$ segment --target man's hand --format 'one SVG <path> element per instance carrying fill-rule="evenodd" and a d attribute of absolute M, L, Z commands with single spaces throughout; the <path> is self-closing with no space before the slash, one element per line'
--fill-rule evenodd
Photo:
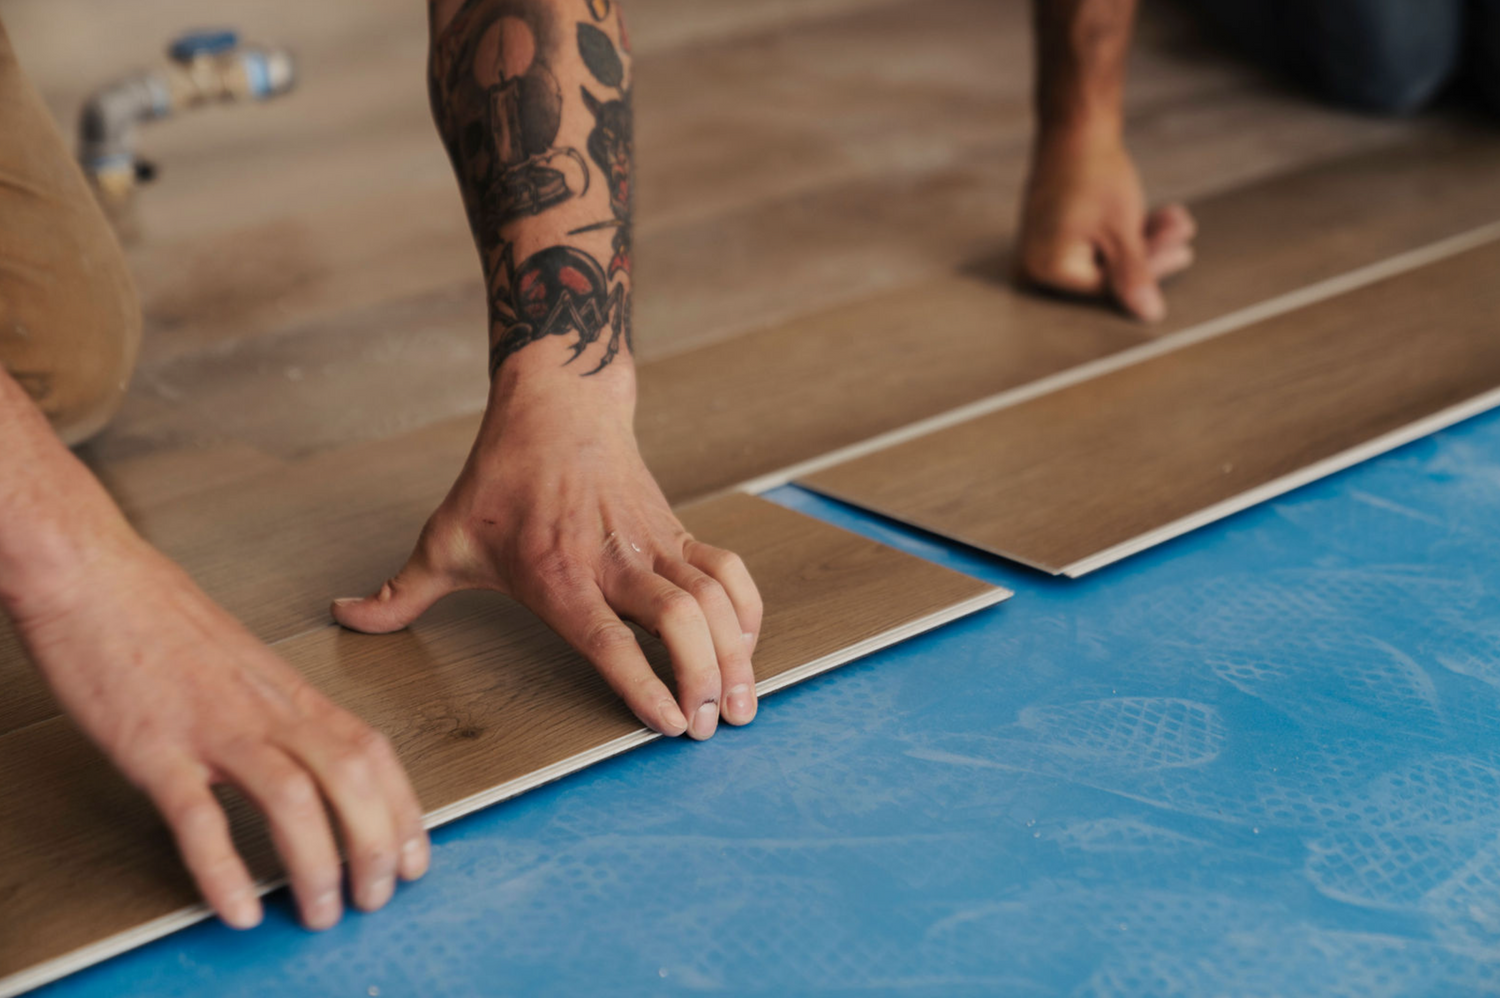
<path fill-rule="evenodd" d="M 420 806 L 390 746 L 380 734 L 333 704 L 203 594 L 185 573 L 126 530 L 109 529 L 101 533 L 78 532 L 71 543 L 89 546 L 88 564 L 60 585 L 38 585 L 13 609 L 20 636 L 64 708 L 132 782 L 148 794 L 174 833 L 181 854 L 209 905 L 232 927 L 249 928 L 260 922 L 261 908 L 252 879 L 231 840 L 226 816 L 209 788 L 218 782 L 234 784 L 264 813 L 307 927 L 325 930 L 339 921 L 342 912 L 340 859 L 323 801 L 336 815 L 349 860 L 354 904 L 367 911 L 378 909 L 392 897 L 395 876 L 413 880 L 424 873 L 430 856 Z"/>
<path fill-rule="evenodd" d="M 1141 182 L 1123 142 L 1123 99 L 1127 57 L 1138 0 L 1033 0 L 1037 58 L 1036 100 L 1038 131 L 1025 195 L 1017 269 L 1022 279 L 1062 293 L 1089 296 L 1110 295 L 1132 315 L 1150 322 L 1164 318 L 1166 309 L 1159 281 L 1191 265 L 1194 222 L 1184 207 L 1171 205 L 1148 214 Z"/>
<path fill-rule="evenodd" d="M 227 819 L 210 789 L 214 784 L 232 783 L 263 811 L 308 927 L 325 929 L 338 921 L 342 910 L 339 856 L 323 802 L 332 806 L 350 862 L 353 900 L 366 911 L 380 907 L 391 897 L 395 876 L 416 879 L 428 866 L 429 849 L 419 804 L 389 745 L 379 734 L 330 702 L 205 595 L 184 572 L 140 539 L 90 473 L 61 443 L 13 379 L 0 368 L 0 608 L 12 618 L 23 643 L 63 708 L 129 779 L 148 794 L 172 829 L 184 860 L 208 903 L 232 926 L 247 928 L 260 921 L 261 907 L 252 881 L 230 838 Z"/>
<path fill-rule="evenodd" d="M 1063 131 L 1039 137 L 1025 196 L 1019 258 L 1020 277 L 1049 290 L 1089 297 L 1109 295 L 1132 315 L 1152 323 L 1165 317 L 1166 307 L 1159 282 L 1189 267 L 1193 261 L 1192 241 L 1197 228 L 1185 206 L 1173 204 L 1148 212 L 1141 182 L 1121 139 L 1110 131 L 1100 136 Z"/>
<path fill-rule="evenodd" d="M 674 515 L 639 455 L 632 429 L 635 391 L 632 333 L 633 69 L 621 4 L 535 0 L 432 0 L 430 90 L 434 115 L 458 176 L 490 294 L 490 400 L 475 446 L 457 483 L 426 526 L 408 564 L 373 597 L 335 601 L 332 613 L 345 626 L 374 633 L 402 629 L 444 595 L 459 589 L 491 589 L 516 597 L 587 657 L 644 723 L 662 734 L 709 738 L 721 717 L 733 724 L 749 723 L 757 708 L 751 657 L 763 615 L 759 594 L 738 557 L 692 539 Z M 655 676 L 625 619 L 660 636 L 672 656 L 678 698 Z"/>
<path fill-rule="evenodd" d="M 340 623 L 356 630 L 381 633 L 404 628 L 442 596 L 460 589 L 487 589 L 509 594 L 525 604 L 586 657 L 647 726 L 668 736 L 711 737 L 720 718 L 737 726 L 753 720 L 757 706 L 751 656 L 761 624 L 762 602 L 748 571 L 737 556 L 693 539 L 678 521 L 640 458 L 630 427 L 634 393 L 633 374 L 625 364 L 614 365 L 607 379 L 583 379 L 549 361 L 521 376 L 515 373 L 533 359 L 551 356 L 535 347 L 503 368 L 477 441 L 458 482 L 425 527 L 409 563 L 373 597 L 335 602 L 333 612 Z M 661 637 L 670 651 L 678 689 L 677 700 L 652 671 L 624 618 Z"/>

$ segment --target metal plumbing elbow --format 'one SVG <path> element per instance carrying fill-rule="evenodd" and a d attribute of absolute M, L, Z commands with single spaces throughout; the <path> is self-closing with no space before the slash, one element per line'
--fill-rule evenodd
<path fill-rule="evenodd" d="M 283 48 L 241 45 L 234 31 L 212 31 L 183 34 L 168 47 L 169 62 L 159 68 L 139 73 L 101 88 L 85 103 L 79 118 L 79 162 L 107 209 L 115 213 L 129 206 L 138 182 L 150 178 L 153 169 L 136 155 L 136 133 L 140 123 L 166 118 L 186 110 L 211 103 L 267 100 L 293 90 L 296 82 L 296 65 L 290 52 Z"/>

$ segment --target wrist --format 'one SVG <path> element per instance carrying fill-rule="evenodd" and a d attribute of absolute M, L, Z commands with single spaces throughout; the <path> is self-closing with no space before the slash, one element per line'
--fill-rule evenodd
<path fill-rule="evenodd" d="M 1060 112 L 1043 115 L 1039 121 L 1037 139 L 1037 150 L 1040 156 L 1061 154 L 1069 156 L 1084 155 L 1104 149 L 1122 148 L 1124 144 L 1124 130 L 1123 115 L 1118 108 L 1078 107 L 1066 112 Z"/>
<path fill-rule="evenodd" d="M 566 363 L 572 351 L 563 342 L 543 341 L 508 358 L 494 375 L 480 435 L 481 442 L 545 437 L 602 438 L 621 435 L 633 438 L 633 423 L 636 395 L 636 372 L 629 354 L 623 354 L 601 372 L 587 376 Z"/>

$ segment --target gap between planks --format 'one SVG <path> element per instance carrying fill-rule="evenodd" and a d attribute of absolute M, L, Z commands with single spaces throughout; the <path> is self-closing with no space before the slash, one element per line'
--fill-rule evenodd
<path fill-rule="evenodd" d="M 1077 576 L 1485 411 L 1500 402 L 1500 351 L 1492 334 L 1497 296 L 1492 278 L 1500 242 L 1490 238 L 1456 254 L 1426 253 L 1426 265 L 1392 274 L 1383 280 L 1253 324 L 964 422 L 798 480 L 806 487 L 1050 573 Z M 956 477 L 963 489 L 942 488 Z"/>

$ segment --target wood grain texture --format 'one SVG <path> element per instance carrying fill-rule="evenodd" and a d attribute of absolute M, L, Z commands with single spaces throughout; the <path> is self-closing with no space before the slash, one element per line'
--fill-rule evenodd
<path fill-rule="evenodd" d="M 477 409 L 483 402 L 484 303 L 478 269 L 449 167 L 433 133 L 421 83 L 425 44 L 421 4 L 402 0 L 300 4 L 287 0 L 225 0 L 214 9 L 253 37 L 295 45 L 305 71 L 296 95 L 262 106 L 211 110 L 144 129 L 142 147 L 162 168 L 162 180 L 141 192 L 145 240 L 130 251 L 148 318 L 144 361 L 125 412 L 101 445 L 110 458 L 231 439 L 291 457 L 400 432 Z M 638 342 L 641 358 L 661 357 L 951 274 L 1006 247 L 1029 148 L 1030 50 L 1024 0 L 809 0 L 805 3 L 642 0 L 631 5 L 638 59 Z M 1304 164 L 1418 132 L 1419 126 L 1341 115 L 1280 92 L 1205 42 L 1193 18 L 1165 5 L 1145 12 L 1129 90 L 1130 133 L 1154 197 L 1200 197 Z M 3 9 L 24 61 L 69 129 L 87 88 L 148 58 L 193 9 L 181 0 L 140 0 L 126 17 L 106 0 L 5 0 Z"/>
<path fill-rule="evenodd" d="M 704 494 L 1139 342 L 1142 338 L 1180 329 L 1463 230 L 1479 215 L 1500 211 L 1500 142 L 1492 136 L 1436 128 L 1432 134 L 1395 148 L 1354 156 L 1193 203 L 1202 224 L 1198 266 L 1171 286 L 1168 322 L 1149 329 L 1098 308 L 1043 299 L 1008 286 L 1004 245 L 976 232 L 968 261 L 958 273 L 912 279 L 899 289 L 872 293 L 689 351 L 642 362 L 639 431 L 650 461 L 677 501 Z M 482 338 L 471 335 L 482 301 L 439 295 L 376 309 L 356 310 L 326 321 L 151 367 L 98 451 L 104 461 L 236 439 L 291 459 L 452 419 L 470 426 L 485 397 Z M 685 303 L 693 296 L 685 286 L 663 301 Z M 889 263 L 866 259 L 873 273 L 887 272 Z"/>
<path fill-rule="evenodd" d="M 426 423 L 399 384 L 433 386 L 437 406 L 457 397 L 483 398 L 482 345 L 457 318 L 462 308 L 431 300 L 395 313 L 395 329 L 358 314 L 341 320 L 329 345 L 313 334 L 262 339 L 253 348 L 182 361 L 159 377 L 176 401 L 150 417 L 126 415 L 112 437 L 95 445 L 92 464 L 107 476 L 114 466 L 147 469 L 160 444 L 198 448 L 206 470 L 191 471 L 192 451 L 157 467 L 174 480 L 223 474 L 219 453 L 240 453 L 257 475 L 186 493 L 163 480 L 151 502 L 138 472 L 120 493 L 138 527 L 264 640 L 279 640 L 324 625 L 329 598 L 370 592 L 402 563 L 421 526 L 462 465 L 478 423 L 473 414 Z M 999 256 L 983 259 L 971 273 L 936 278 L 642 365 L 638 431 L 643 451 L 670 500 L 680 504 L 1142 342 L 1147 329 L 1104 310 L 1028 295 L 999 279 L 1006 265 Z M 1193 205 L 1204 225 L 1197 268 L 1172 287 L 1172 316 L 1154 332 L 1174 332 L 1466 229 L 1478 217 L 1500 216 L 1500 143 L 1490 136 L 1440 132 L 1399 148 L 1353 157 L 1231 192 Z M 0 628 L 0 677 L 13 693 L 0 704 L 0 731 L 56 713 L 38 678 Z M 336 446 L 284 466 L 231 441 L 240 436 L 273 447 L 304 432 L 320 446 L 368 432 L 379 438 Z M 473 356 L 449 375 L 432 354 L 471 349 Z M 374 410 L 364 380 L 377 387 L 386 404 Z M 253 384 L 238 380 L 247 369 L 267 373 Z M 428 332 L 428 359 L 415 349 Z M 360 341 L 382 348 L 361 353 Z"/>
<path fill-rule="evenodd" d="M 468 594 L 448 600 L 410 631 L 380 638 L 325 628 L 278 645 L 278 650 L 324 691 L 391 737 L 429 814 L 644 730 L 591 668 L 530 614 L 500 596 Z M 0 933 L 0 993 L 11 975 L 194 905 L 196 896 L 172 849 L 170 838 L 143 798 L 60 716 L 0 736 L 0 894 L 6 915 Z M 757 680 L 764 688 L 798 668 L 907 634 L 955 610 L 999 602 L 1005 592 L 747 495 L 733 496 L 685 509 L 682 518 L 698 536 L 741 552 L 759 581 L 767 605 L 764 638 L 755 655 Z M 237 837 L 258 879 L 275 878 L 279 872 L 259 819 L 231 794 Z M 670 682 L 663 649 L 648 639 L 652 662 Z"/>
<path fill-rule="evenodd" d="M 643 365 L 637 430 L 648 462 L 674 504 L 686 502 L 1142 342 L 1143 327 L 1103 311 L 1028 295 L 992 278 L 960 275 L 933 280 Z M 262 638 L 275 641 L 322 625 L 329 598 L 369 592 L 401 564 L 420 528 L 463 462 L 478 421 L 469 415 L 406 431 L 398 405 L 372 421 L 384 438 L 341 447 L 219 487 L 145 503 L 141 485 L 122 493 L 139 528 Z M 1246 188 L 1194 205 L 1205 226 L 1196 270 L 1173 287 L 1173 314 L 1159 330 L 1170 333 L 1461 231 L 1480 217 L 1500 216 L 1500 144 L 1491 137 L 1440 134 L 1378 155 L 1359 156 Z M 286 421 L 253 431 L 254 420 L 295 420 L 334 430 L 361 419 L 355 374 L 310 342 L 266 340 L 258 361 L 277 374 L 262 390 L 273 404 L 256 405 L 207 364 L 196 363 L 172 386 L 175 393 L 201 391 L 201 419 L 269 443 L 286 431 Z M 56 713 L 38 679 L 0 627 L 0 674 L 12 692 L 0 705 L 0 731 Z M 414 325 L 446 313 L 434 304 L 409 314 Z M 484 393 L 477 352 L 470 370 L 476 395 Z M 281 365 L 302 364 L 303 379 L 288 379 Z M 414 376 L 439 378 L 439 371 L 413 363 Z M 350 322 L 347 337 L 368 335 L 359 322 Z M 391 380 L 377 380 L 389 399 L 397 396 Z M 1003 270 L 999 259 L 983 265 L 990 276 Z M 399 363 L 382 366 L 388 377 L 400 377 Z M 316 407 L 327 398 L 339 402 L 330 412 Z"/>
<path fill-rule="evenodd" d="M 1491 243 L 1258 324 L 1216 336 L 802 478 L 807 487 L 1051 572 L 1078 574 L 1081 563 L 1218 505 L 1500 388 L 1500 243 Z"/>

